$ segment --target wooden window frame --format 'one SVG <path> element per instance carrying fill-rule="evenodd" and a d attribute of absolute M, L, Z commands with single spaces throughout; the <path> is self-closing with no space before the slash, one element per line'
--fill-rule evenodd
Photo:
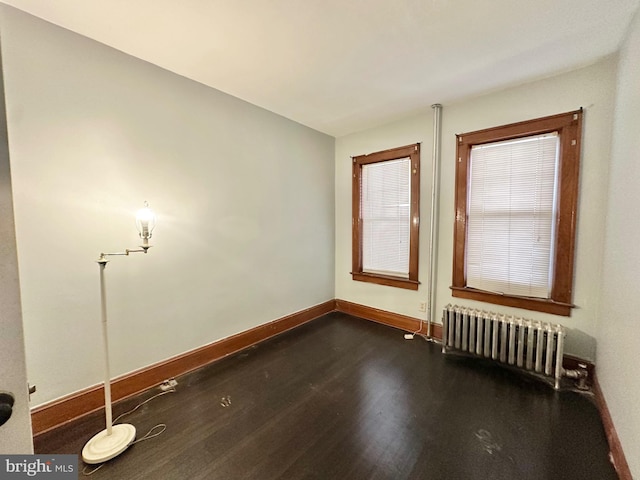
<path fill-rule="evenodd" d="M 572 303 L 576 223 L 579 183 L 579 169 L 583 113 L 581 109 L 575 111 L 457 135 L 457 149 L 456 160 L 454 248 L 452 295 L 456 297 L 565 316 L 571 316 L 571 309 L 575 307 Z M 470 157 L 472 146 L 557 131 L 560 138 L 559 169 L 557 190 L 558 214 L 555 227 L 557 233 L 554 246 L 554 265 L 552 275 L 552 285 L 549 299 L 501 294 L 467 287 L 465 266 L 467 230 L 467 210 Z"/>
<path fill-rule="evenodd" d="M 353 280 L 413 290 L 418 290 L 419 284 L 418 278 L 419 242 L 420 156 L 420 143 L 409 145 L 364 155 L 352 157 L 352 269 L 351 274 Z M 362 238 L 362 221 L 360 209 L 360 190 L 362 170 L 363 165 L 399 159 L 410 157 L 411 165 L 411 194 L 409 264 L 409 273 L 408 278 L 377 274 L 363 271 Z"/>

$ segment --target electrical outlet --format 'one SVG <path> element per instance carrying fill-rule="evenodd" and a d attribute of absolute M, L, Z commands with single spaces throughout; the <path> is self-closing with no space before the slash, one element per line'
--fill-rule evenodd
<path fill-rule="evenodd" d="M 421 312 L 426 312 L 426 310 L 427 302 L 420 302 L 419 304 L 418 311 Z"/>
<path fill-rule="evenodd" d="M 160 385 L 160 389 L 164 391 L 170 390 L 173 389 L 177 386 L 178 382 L 174 379 L 169 379 L 165 381 Z"/>

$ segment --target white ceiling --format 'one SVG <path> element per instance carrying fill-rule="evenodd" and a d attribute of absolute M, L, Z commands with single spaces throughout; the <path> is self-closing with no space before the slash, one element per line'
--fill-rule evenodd
<path fill-rule="evenodd" d="M 340 136 L 377 125 L 427 109 L 434 103 L 449 103 L 468 97 L 587 65 L 617 50 L 640 0 L 0 0 L 36 16 L 127 53 L 331 135 Z"/>

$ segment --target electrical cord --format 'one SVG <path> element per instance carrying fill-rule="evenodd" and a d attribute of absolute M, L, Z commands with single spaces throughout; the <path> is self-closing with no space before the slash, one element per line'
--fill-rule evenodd
<path fill-rule="evenodd" d="M 413 337 L 417 334 L 422 334 L 422 330 L 424 323 L 421 319 L 420 321 L 420 325 L 419 329 L 414 331 L 410 333 L 406 333 L 405 335 L 405 339 L 410 340 L 408 339 L 413 339 Z"/>
<path fill-rule="evenodd" d="M 151 401 L 163 395 L 176 392 L 176 388 L 172 388 L 159 393 L 145 400 L 132 409 L 118 416 L 113 422 L 114 425 L 122 418 L 135 412 L 142 406 Z M 142 437 L 131 443 L 132 445 L 157 437 L 166 431 L 167 425 L 163 423 L 154 426 Z M 85 477 L 91 475 L 103 467 L 107 463 L 103 463 L 90 471 L 87 470 L 88 466 L 83 467 L 82 473 Z M 152 434 L 152 432 L 159 428 L 162 430 Z"/>
<path fill-rule="evenodd" d="M 159 393 L 142 402 L 132 409 L 118 416 L 112 423 L 115 424 L 122 418 L 128 415 L 133 413 L 137 410 L 142 406 L 158 397 L 162 396 L 166 394 L 176 392 L 176 388 L 172 388 L 165 391 Z"/>

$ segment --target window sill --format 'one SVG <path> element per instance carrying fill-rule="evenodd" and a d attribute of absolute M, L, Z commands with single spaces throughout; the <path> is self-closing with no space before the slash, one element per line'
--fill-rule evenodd
<path fill-rule="evenodd" d="M 554 301 L 550 299 L 542 299 L 505 295 L 475 289 L 466 287 L 457 287 L 451 286 L 452 294 L 453 297 L 463 298 L 506 306 L 542 312 L 556 315 L 567 316 L 571 316 L 571 310 L 575 305 L 564 303 Z"/>
<path fill-rule="evenodd" d="M 376 274 L 351 272 L 353 280 L 377 284 L 412 290 L 418 290 L 420 282 L 406 278 L 404 278 L 389 276 Z"/>

